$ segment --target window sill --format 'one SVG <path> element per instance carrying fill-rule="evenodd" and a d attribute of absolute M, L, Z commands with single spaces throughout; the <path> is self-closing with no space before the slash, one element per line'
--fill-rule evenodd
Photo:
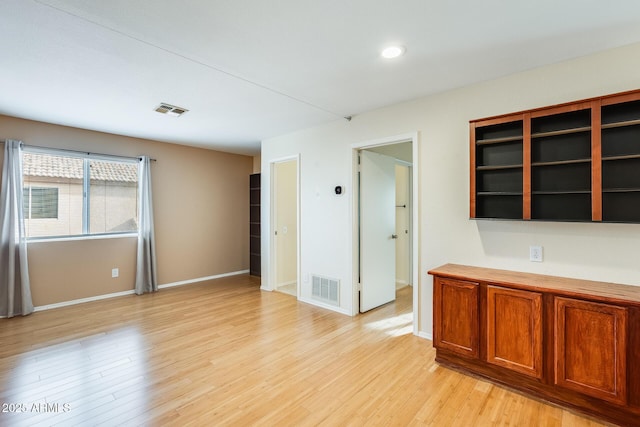
<path fill-rule="evenodd" d="M 138 237 L 138 232 L 132 232 L 130 233 L 118 233 L 104 234 L 84 235 L 74 236 L 52 237 L 45 237 L 27 238 L 27 243 L 35 243 L 58 242 L 71 241 L 92 240 L 113 239 Z"/>

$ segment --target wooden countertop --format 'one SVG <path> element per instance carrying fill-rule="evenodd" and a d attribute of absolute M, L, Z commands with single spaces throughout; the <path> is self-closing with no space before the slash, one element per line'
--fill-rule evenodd
<path fill-rule="evenodd" d="M 513 288 L 542 292 L 550 292 L 562 296 L 587 298 L 595 301 L 608 302 L 619 304 L 640 306 L 640 286 L 635 286 L 603 282 L 536 274 L 455 264 L 446 264 L 430 270 L 428 274 L 441 277 L 481 282 Z"/>

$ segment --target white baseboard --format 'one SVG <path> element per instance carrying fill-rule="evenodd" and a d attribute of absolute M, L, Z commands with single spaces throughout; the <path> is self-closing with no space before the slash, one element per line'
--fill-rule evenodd
<path fill-rule="evenodd" d="M 327 304 L 314 300 L 310 299 L 300 298 L 298 300 L 301 302 L 316 306 L 322 308 L 337 312 L 343 314 L 353 318 L 352 313 L 340 307 Z"/>
<path fill-rule="evenodd" d="M 79 304 L 87 302 L 95 301 L 117 297 L 121 296 L 130 295 L 135 293 L 133 289 L 130 290 L 102 295 L 73 300 L 57 303 L 41 306 L 34 307 L 34 312 L 48 310 L 73 305 Z"/>
<path fill-rule="evenodd" d="M 34 307 L 34 312 L 52 309 L 89 302 L 112 298 L 122 296 L 135 294 L 134 289 L 120 292 L 101 295 L 68 301 L 41 306 Z M 160 285 L 157 287 L 160 289 L 196 283 L 204 281 L 227 277 L 244 274 L 248 274 L 250 270 L 243 270 L 239 271 L 210 276 Z"/>
<path fill-rule="evenodd" d="M 172 287 L 179 286 L 201 282 L 216 279 L 249 273 L 249 270 L 243 270 L 239 271 L 226 273 L 210 276 L 187 280 L 169 283 L 167 284 L 159 285 L 159 289 L 162 289 Z"/>
<path fill-rule="evenodd" d="M 296 280 L 292 280 L 292 281 L 285 282 L 277 284 L 276 287 L 277 288 L 289 285 L 296 284 L 297 282 Z"/>
<path fill-rule="evenodd" d="M 422 338 L 424 338 L 428 340 L 433 341 L 433 338 L 431 333 L 422 332 L 418 332 L 418 336 Z"/>

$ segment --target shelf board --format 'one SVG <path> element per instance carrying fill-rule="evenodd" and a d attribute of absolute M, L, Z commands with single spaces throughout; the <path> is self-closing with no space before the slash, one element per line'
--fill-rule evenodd
<path fill-rule="evenodd" d="M 532 191 L 531 195 L 554 195 L 573 194 L 589 194 L 592 192 L 589 190 L 570 190 L 566 191 Z"/>
<path fill-rule="evenodd" d="M 626 121 L 618 122 L 603 124 L 601 126 L 602 129 L 608 129 L 622 127 L 638 125 L 640 125 L 640 119 L 635 119 L 637 120 L 630 120 Z"/>
<path fill-rule="evenodd" d="M 531 136 L 532 139 L 546 137 L 556 136 L 577 133 L 586 132 L 591 130 L 591 125 L 586 127 L 574 128 L 555 131 L 532 133 Z"/>
<path fill-rule="evenodd" d="M 604 189 L 603 187 L 602 192 L 605 193 L 635 193 L 640 192 L 640 188 L 618 188 Z"/>
<path fill-rule="evenodd" d="M 531 166 L 546 166 L 565 165 L 569 164 L 590 163 L 591 161 L 590 157 L 586 159 L 577 159 L 565 160 L 546 162 L 533 162 L 532 161 Z"/>
<path fill-rule="evenodd" d="M 602 161 L 621 160 L 633 159 L 637 159 L 640 158 L 640 154 L 631 154 L 627 155 L 609 156 L 604 156 L 602 157 Z"/>
<path fill-rule="evenodd" d="M 504 165 L 488 166 L 490 165 L 483 166 L 479 166 L 475 169 L 478 171 L 490 171 L 495 170 L 516 169 L 521 168 L 523 167 L 522 163 L 517 165 Z"/>
<path fill-rule="evenodd" d="M 524 194 L 521 192 L 501 192 L 495 191 L 497 192 L 478 192 L 477 195 L 480 196 L 521 196 Z"/>
<path fill-rule="evenodd" d="M 495 221 L 521 221 L 524 219 L 520 216 L 505 216 L 501 217 L 493 216 L 475 216 L 477 217 L 469 218 L 470 220 Z"/>
<path fill-rule="evenodd" d="M 523 137 L 522 135 L 518 135 L 520 136 L 506 137 L 499 138 L 485 139 L 477 140 L 475 145 L 484 145 L 495 144 L 511 142 L 522 141 Z"/>

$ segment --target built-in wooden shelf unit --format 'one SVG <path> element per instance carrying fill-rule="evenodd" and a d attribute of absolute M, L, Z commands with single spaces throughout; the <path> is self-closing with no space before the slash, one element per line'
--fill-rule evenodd
<path fill-rule="evenodd" d="M 505 219 L 596 222 L 640 222 L 640 90 L 628 92 L 500 116 L 470 121 L 470 217 L 476 219 Z"/>

